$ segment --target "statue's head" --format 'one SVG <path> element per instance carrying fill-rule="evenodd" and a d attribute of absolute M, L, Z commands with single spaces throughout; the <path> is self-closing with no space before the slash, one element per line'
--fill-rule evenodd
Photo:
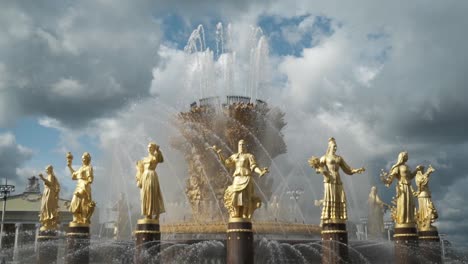
<path fill-rule="evenodd" d="M 48 165 L 45 169 L 48 174 L 52 174 L 53 172 L 53 166 L 52 165 Z"/>
<path fill-rule="evenodd" d="M 402 164 L 408 161 L 408 152 L 406 151 L 401 152 L 399 153 L 397 162 L 398 164 Z"/>
<path fill-rule="evenodd" d="M 85 165 L 89 165 L 91 161 L 91 157 L 90 153 L 86 152 L 84 152 L 82 156 L 82 163 Z"/>
<path fill-rule="evenodd" d="M 416 171 L 418 171 L 423 172 L 425 168 L 423 165 L 419 165 L 416 167 Z"/>
<path fill-rule="evenodd" d="M 157 147 L 157 144 L 154 142 L 150 142 L 148 145 L 148 152 L 150 153 L 154 153 Z"/>
<path fill-rule="evenodd" d="M 337 149 L 337 145 L 335 140 L 332 136 L 330 139 L 329 137 L 328 143 L 327 154 L 335 154 Z"/>
<path fill-rule="evenodd" d="M 239 140 L 238 145 L 238 152 L 241 153 L 245 153 L 247 151 L 246 148 L 246 142 L 242 139 L 243 140 Z"/>

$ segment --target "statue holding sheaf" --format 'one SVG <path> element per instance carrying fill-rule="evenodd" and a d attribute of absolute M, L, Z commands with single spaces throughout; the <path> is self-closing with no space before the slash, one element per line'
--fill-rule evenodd
<path fill-rule="evenodd" d="M 431 199 L 431 193 L 429 187 L 429 183 L 430 175 L 436 170 L 430 165 L 424 174 L 424 166 L 420 165 L 416 167 L 416 174 L 415 179 L 417 190 L 414 194 L 418 199 L 418 203 L 419 207 L 416 216 L 419 231 L 420 230 L 431 230 L 435 228 L 431 225 L 438 217 L 437 211 Z"/>
<path fill-rule="evenodd" d="M 397 225 L 404 226 L 402 225 L 411 226 L 415 225 L 415 204 L 411 182 L 416 175 L 417 171 L 412 172 L 407 164 L 408 158 L 408 152 L 404 151 L 399 153 L 397 161 L 391 168 L 389 172 L 382 171 L 380 176 L 383 183 L 389 188 L 390 184 L 397 178 L 395 201 L 396 207 L 392 212 L 392 217 Z"/>
<path fill-rule="evenodd" d="M 343 186 L 339 172 L 340 167 L 347 175 L 359 174 L 365 171 L 365 168 L 352 169 L 341 156 L 336 155 L 337 145 L 335 140 L 333 137 L 329 139 L 327 153 L 320 158 L 312 156 L 308 161 L 309 165 L 316 170 L 317 173 L 324 175 L 324 198 L 321 200 L 315 203 L 322 206 L 321 223 L 338 223 L 345 222 L 347 219 L 346 198 Z"/>

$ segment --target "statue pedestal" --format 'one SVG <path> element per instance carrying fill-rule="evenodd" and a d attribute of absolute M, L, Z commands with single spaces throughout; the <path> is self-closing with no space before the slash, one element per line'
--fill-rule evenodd
<path fill-rule="evenodd" d="M 37 237 L 37 260 L 36 258 L 37 264 L 52 264 L 57 263 L 58 245 L 57 243 L 58 235 L 56 230 L 48 230 L 42 231 L 40 230 Z"/>
<path fill-rule="evenodd" d="M 419 263 L 418 258 L 419 251 L 418 248 L 418 235 L 417 230 L 415 224 L 396 224 L 395 227 L 394 241 L 395 249 L 395 263 L 400 264 L 415 264 Z"/>
<path fill-rule="evenodd" d="M 338 223 L 323 223 L 322 226 L 321 236 L 322 240 L 322 263 L 324 264 L 347 263 L 349 259 L 348 246 L 348 238 L 346 228 L 346 223 L 343 221 Z"/>
<path fill-rule="evenodd" d="M 154 263 L 157 261 L 158 255 L 160 251 L 160 240 L 161 236 L 159 222 L 158 220 L 150 219 L 142 219 L 138 220 L 135 232 L 136 241 L 135 250 L 135 264 Z"/>
<path fill-rule="evenodd" d="M 419 251 L 421 256 L 425 263 L 443 263 L 442 254 L 441 244 L 438 232 L 436 227 L 431 227 L 430 229 L 424 230 L 419 230 L 418 234 L 419 238 Z"/>
<path fill-rule="evenodd" d="M 227 232 L 227 264 L 253 264 L 254 262 L 253 233 L 252 228 L 252 224 L 250 219 L 240 218 L 230 218 L 229 220 Z"/>
<path fill-rule="evenodd" d="M 70 223 L 67 234 L 66 264 L 89 264 L 89 253 L 90 239 L 89 224 L 82 224 Z"/>

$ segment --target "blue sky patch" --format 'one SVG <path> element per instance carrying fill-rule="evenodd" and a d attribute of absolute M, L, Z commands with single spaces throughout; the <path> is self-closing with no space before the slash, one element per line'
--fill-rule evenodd
<path fill-rule="evenodd" d="M 334 33 L 332 22 L 330 18 L 323 16 L 313 16 L 308 14 L 305 15 L 288 18 L 276 16 L 260 16 L 258 24 L 263 30 L 265 35 L 269 38 L 270 49 L 273 54 L 282 55 L 280 56 L 288 55 L 301 56 L 303 49 L 312 47 L 318 38 L 330 36 Z"/>

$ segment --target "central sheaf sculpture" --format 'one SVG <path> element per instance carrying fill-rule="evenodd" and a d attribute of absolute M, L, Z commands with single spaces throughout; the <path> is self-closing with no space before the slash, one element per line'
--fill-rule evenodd
<path fill-rule="evenodd" d="M 324 178 L 324 196 L 320 203 L 323 207 L 321 216 L 323 252 L 322 257 L 322 263 L 345 263 L 348 259 L 348 249 L 347 245 L 348 241 L 346 226 L 347 215 L 346 198 L 343 186 L 339 172 L 340 167 L 347 175 L 359 174 L 365 171 L 365 168 L 352 169 L 341 156 L 336 155 L 337 145 L 333 137 L 328 140 L 328 147 L 325 155 L 320 158 L 312 156 L 308 161 L 309 165 L 316 170 L 317 174 L 322 174 Z"/>
<path fill-rule="evenodd" d="M 256 173 L 261 177 L 269 172 L 268 167 L 260 168 L 257 163 L 254 154 L 248 153 L 245 140 L 239 140 L 238 145 L 238 152 L 233 154 L 226 159 L 216 145 L 211 148 L 215 151 L 219 158 L 226 168 L 233 171 L 233 180 L 231 185 L 226 188 L 224 195 L 224 203 L 230 215 L 227 233 L 227 264 L 238 264 L 242 263 L 247 264 L 253 263 L 253 236 L 251 219 L 255 210 L 261 206 L 261 199 L 255 195 L 254 190 L 253 174 Z"/>
<path fill-rule="evenodd" d="M 159 146 L 153 142 L 148 143 L 148 156 L 136 162 L 136 167 L 137 171 L 136 176 L 137 187 L 141 189 L 141 213 L 143 218 L 138 220 L 135 232 L 136 240 L 135 263 L 148 263 L 149 259 L 159 255 L 160 247 L 160 235 L 159 215 L 165 212 L 165 208 L 162 194 L 156 169 L 157 165 L 164 162 L 164 158 Z"/>

